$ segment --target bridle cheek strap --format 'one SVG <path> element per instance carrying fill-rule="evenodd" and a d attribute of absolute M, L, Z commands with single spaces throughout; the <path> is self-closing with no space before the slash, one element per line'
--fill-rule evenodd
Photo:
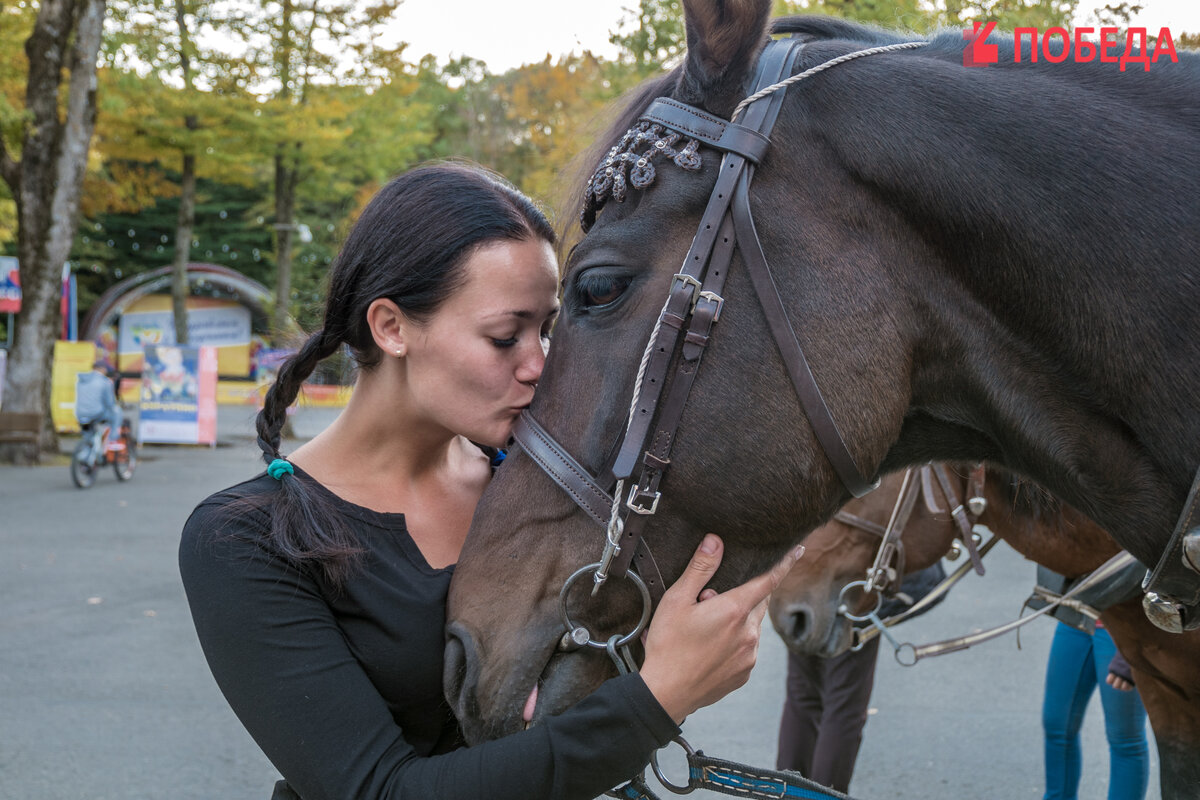
<path fill-rule="evenodd" d="M 606 528 L 613 503 L 612 498 L 579 463 L 560 446 L 525 409 L 514 424 L 513 436 L 525 453 L 597 523 Z M 640 538 L 627 548 L 630 558 L 636 557 L 637 567 L 656 606 L 665 591 L 665 582 L 645 540 Z"/>

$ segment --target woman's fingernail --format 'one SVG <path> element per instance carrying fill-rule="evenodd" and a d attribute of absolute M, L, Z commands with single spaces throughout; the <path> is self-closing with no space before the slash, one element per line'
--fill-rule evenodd
<path fill-rule="evenodd" d="M 718 545 L 718 540 L 716 536 L 711 534 L 709 534 L 704 537 L 700 546 L 700 552 L 711 555 L 716 552 Z"/>
<path fill-rule="evenodd" d="M 796 546 L 793 551 L 793 560 L 799 560 L 805 552 L 805 546 L 801 544 Z"/>

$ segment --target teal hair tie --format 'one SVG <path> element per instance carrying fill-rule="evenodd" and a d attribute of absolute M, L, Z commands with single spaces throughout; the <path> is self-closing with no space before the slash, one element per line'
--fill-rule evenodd
<path fill-rule="evenodd" d="M 294 475 L 294 467 L 290 462 L 282 458 L 276 458 L 267 466 L 267 473 L 273 478 L 277 480 L 281 480 L 284 473 L 290 474 Z"/>

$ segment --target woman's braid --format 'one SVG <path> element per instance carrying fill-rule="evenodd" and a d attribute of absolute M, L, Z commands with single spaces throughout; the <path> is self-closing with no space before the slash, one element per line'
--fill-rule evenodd
<path fill-rule="evenodd" d="M 299 351 L 284 362 L 274 382 L 266 394 L 263 407 L 256 419 L 257 441 L 263 453 L 264 461 L 269 463 L 280 456 L 281 432 L 286 420 L 287 408 L 297 399 L 303 382 L 313 373 L 320 361 L 334 354 L 341 343 L 338 337 L 329 335 L 325 329 L 310 336 Z"/>

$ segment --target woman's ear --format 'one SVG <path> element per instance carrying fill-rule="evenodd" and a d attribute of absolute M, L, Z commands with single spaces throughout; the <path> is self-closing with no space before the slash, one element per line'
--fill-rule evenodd
<path fill-rule="evenodd" d="M 395 302 L 386 298 L 379 298 L 371 302 L 367 310 L 367 322 L 376 345 L 386 356 L 402 357 L 406 354 L 412 325 Z"/>

